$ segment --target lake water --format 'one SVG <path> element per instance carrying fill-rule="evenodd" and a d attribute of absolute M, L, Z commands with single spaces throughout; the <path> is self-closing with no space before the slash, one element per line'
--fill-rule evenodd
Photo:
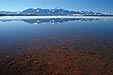
<path fill-rule="evenodd" d="M 62 19 L 64 18 L 59 18 L 53 19 L 55 18 L 47 19 L 42 18 L 44 19 L 16 19 L 0 20 L 0 75 L 17 75 L 15 74 L 22 75 L 38 75 L 42 74 L 45 75 L 57 75 L 55 74 L 62 75 L 113 75 L 113 19 L 103 19 L 99 18 L 97 19 L 91 18 L 87 19 L 83 18 L 68 18 Z"/>
<path fill-rule="evenodd" d="M 49 46 L 56 47 L 63 46 L 65 45 L 70 47 L 71 46 L 75 47 L 76 46 L 88 46 L 92 48 L 92 50 L 94 46 L 105 47 L 107 46 L 112 47 L 113 45 L 113 19 L 77 19 L 60 19 L 56 18 L 58 19 L 36 19 L 12 20 L 0 20 L 0 51 L 4 51 L 3 52 L 7 51 L 24 50 L 25 50 L 31 47 Z"/>

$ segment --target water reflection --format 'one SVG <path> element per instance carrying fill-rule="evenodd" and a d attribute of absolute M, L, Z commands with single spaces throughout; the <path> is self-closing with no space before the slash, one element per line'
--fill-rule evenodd
<path fill-rule="evenodd" d="M 82 45 L 90 47 L 94 45 L 98 46 L 99 45 L 105 46 L 103 45 L 109 45 L 113 47 L 113 20 L 111 19 L 106 20 L 100 19 L 85 19 L 81 18 L 77 19 L 68 19 L 61 18 L 59 19 L 36 19 L 12 20 L 0 20 L 0 51 L 20 50 L 24 50 L 29 48 L 30 47 L 34 47 L 34 46 L 38 47 L 48 45 L 52 47 L 54 46 L 67 45 L 75 46 L 79 45 L 82 46 Z M 42 25 L 32 25 L 34 24 L 44 24 Z M 64 23 L 61 25 L 57 23 L 59 23 Z M 55 25 L 50 25 L 53 24 Z M 95 46 L 94 48 L 96 48 Z M 68 23 L 65 23 L 66 22 Z"/>
<path fill-rule="evenodd" d="M 77 21 L 89 21 L 98 20 L 102 20 L 100 19 L 92 18 L 88 19 L 82 18 L 56 18 L 58 19 L 55 18 L 53 19 L 27 19 L 21 20 L 21 21 L 32 24 L 41 24 L 45 23 L 52 24 L 58 24 L 68 22 L 72 21 L 70 22 Z M 16 20 L 0 20 L 1 22 L 14 21 Z"/>

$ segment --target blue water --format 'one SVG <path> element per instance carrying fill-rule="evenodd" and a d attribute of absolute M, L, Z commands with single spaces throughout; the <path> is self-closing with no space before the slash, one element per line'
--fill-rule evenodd
<path fill-rule="evenodd" d="M 54 45 L 55 44 L 60 44 L 62 41 L 63 39 L 63 43 L 65 40 L 68 44 L 69 41 L 72 45 L 74 41 L 75 43 L 77 38 L 78 39 L 78 43 L 82 43 L 79 40 L 85 41 L 86 44 L 88 40 L 88 44 L 95 42 L 101 44 L 113 45 L 113 19 L 104 20 L 94 19 L 60 19 L 38 19 L 34 20 L 1 20 L 0 23 L 0 50 L 7 50 L 14 49 L 9 47 L 15 47 L 14 45 L 19 45 L 17 46 L 21 48 L 22 46 L 27 47 L 29 47 L 35 45 L 35 46 L 41 44 L 42 46 L 45 42 L 45 41 Z M 76 42 L 75 44 L 77 44 Z M 54 42 L 56 43 L 53 43 Z M 16 49 L 17 47 L 15 48 Z"/>

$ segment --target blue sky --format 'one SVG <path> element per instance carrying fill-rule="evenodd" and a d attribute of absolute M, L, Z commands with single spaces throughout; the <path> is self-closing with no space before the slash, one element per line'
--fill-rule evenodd
<path fill-rule="evenodd" d="M 3 10 L 3 11 L 6 10 L 14 11 L 18 11 L 28 8 L 36 7 L 41 8 L 51 8 L 56 7 L 68 9 L 73 10 L 90 10 L 94 11 L 101 12 L 113 13 L 113 0 L 0 0 L 0 11 Z"/>

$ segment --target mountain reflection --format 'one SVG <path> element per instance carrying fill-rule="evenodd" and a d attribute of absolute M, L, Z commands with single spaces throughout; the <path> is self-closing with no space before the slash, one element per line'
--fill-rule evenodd
<path fill-rule="evenodd" d="M 99 20 L 101 19 L 96 19 L 90 18 L 92 19 L 79 18 L 56 18 L 58 19 L 54 18 L 56 19 L 28 19 L 18 20 L 21 21 L 32 24 L 41 24 L 45 23 L 52 24 L 58 24 L 67 22 L 80 21 L 88 21 Z M 17 20 L 0 20 L 0 21 L 4 22 L 11 21 L 19 21 Z"/>

